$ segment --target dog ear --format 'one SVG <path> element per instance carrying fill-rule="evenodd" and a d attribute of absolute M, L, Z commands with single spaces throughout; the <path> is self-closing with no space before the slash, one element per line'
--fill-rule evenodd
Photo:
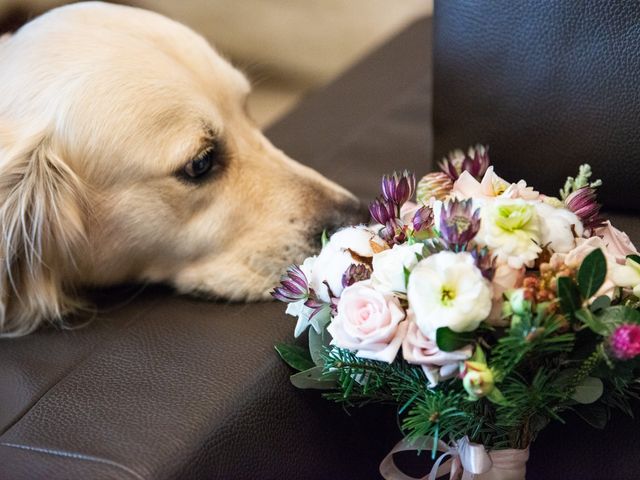
<path fill-rule="evenodd" d="M 0 168 L 0 336 L 20 336 L 32 331 L 45 321 L 60 322 L 65 314 L 79 306 L 67 290 L 65 281 L 76 266 L 76 261 L 85 246 L 86 189 L 81 180 L 61 158 L 57 156 L 47 141 L 41 141 L 35 147 L 12 158 Z"/>

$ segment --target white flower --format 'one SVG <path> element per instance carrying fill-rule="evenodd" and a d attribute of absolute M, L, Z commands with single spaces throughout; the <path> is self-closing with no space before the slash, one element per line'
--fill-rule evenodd
<path fill-rule="evenodd" d="M 405 317 L 405 313 L 399 303 L 397 298 L 390 294 L 384 294 L 372 288 L 370 281 L 362 281 L 345 288 L 339 301 L 337 308 L 338 312 L 327 328 L 332 337 L 331 344 L 341 348 L 357 351 L 357 356 L 370 359 L 392 363 L 396 356 L 405 334 L 407 322 L 401 322 Z"/>
<path fill-rule="evenodd" d="M 422 254 L 423 246 L 420 242 L 413 245 L 406 244 L 394 245 L 392 249 L 388 249 L 374 255 L 373 260 L 373 272 L 371 277 L 372 285 L 377 289 L 384 292 L 393 293 L 393 292 L 406 293 L 405 274 L 405 269 L 411 271 L 418 262 L 417 254 Z"/>
<path fill-rule="evenodd" d="M 479 245 L 488 247 L 496 258 L 507 263 L 511 267 L 517 269 L 524 265 L 531 265 L 541 251 L 540 245 L 541 239 L 538 215 L 533 204 L 521 199 L 504 199 L 500 198 L 485 204 L 481 209 L 481 223 L 480 230 L 475 239 Z"/>
<path fill-rule="evenodd" d="M 309 320 L 313 310 L 303 304 L 307 301 L 305 299 L 287 304 L 286 313 L 298 318 L 294 332 L 294 336 L 297 337 L 302 334 L 307 327 L 311 324 L 318 333 L 320 333 L 322 325 L 318 322 L 322 318 L 316 318 Z M 316 256 L 306 258 L 300 267 L 300 269 L 308 280 L 310 279 L 317 257 Z"/>
<path fill-rule="evenodd" d="M 445 251 L 427 257 L 419 262 L 410 275 L 407 295 L 409 304 L 415 315 L 416 322 L 424 335 L 434 341 L 437 328 L 448 327 L 455 332 L 471 331 L 476 329 L 480 323 L 488 317 L 492 306 L 490 285 L 475 264 L 473 257 L 468 252 L 456 253 Z"/>
<path fill-rule="evenodd" d="M 334 296 L 339 297 L 343 289 L 342 278 L 346 270 L 353 264 L 362 263 L 355 259 L 351 252 L 361 257 L 373 257 L 374 253 L 370 244 L 371 240 L 381 245 L 384 243 L 375 233 L 365 226 L 355 226 L 342 229 L 332 235 L 329 241 L 322 250 L 317 259 L 310 281 L 310 286 L 321 300 L 328 303 L 330 299 L 325 281 L 329 286 Z"/>
<path fill-rule="evenodd" d="M 582 223 L 574 213 L 564 208 L 556 208 L 548 203 L 540 202 L 536 202 L 535 207 L 539 220 L 542 245 L 548 245 L 553 252 L 564 253 L 568 252 L 575 247 L 575 236 L 581 237 L 584 230 Z"/>
<path fill-rule="evenodd" d="M 628 257 L 624 265 L 615 265 L 611 274 L 614 283 L 619 286 L 633 289 L 633 294 L 638 297 L 640 297 L 640 264 Z"/>

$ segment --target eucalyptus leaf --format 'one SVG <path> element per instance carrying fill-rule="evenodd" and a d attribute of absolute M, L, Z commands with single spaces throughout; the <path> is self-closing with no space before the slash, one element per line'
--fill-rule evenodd
<path fill-rule="evenodd" d="M 328 347 L 331 340 L 330 334 L 324 328 L 319 335 L 314 329 L 309 329 L 308 339 L 309 337 L 309 351 L 311 359 L 316 366 L 323 366 L 324 364 L 323 354 L 325 350 L 325 347 Z"/>
<path fill-rule="evenodd" d="M 274 346 L 280 357 L 290 366 L 296 370 L 303 371 L 313 367 L 314 364 L 309 353 L 306 349 L 299 346 L 281 343 Z"/>
<path fill-rule="evenodd" d="M 607 334 L 609 330 L 608 326 L 597 316 L 595 315 L 589 310 L 585 308 L 576 311 L 574 315 L 590 329 L 594 332 L 598 334 L 603 336 Z"/>
<path fill-rule="evenodd" d="M 323 373 L 323 367 L 316 366 L 293 375 L 290 378 L 291 383 L 296 387 L 300 389 L 311 389 L 328 390 L 333 389 L 337 386 L 334 375 Z"/>
<path fill-rule="evenodd" d="M 606 406 L 600 403 L 595 403 L 587 405 L 579 405 L 574 408 L 574 412 L 587 423 L 593 427 L 599 429 L 604 429 L 609 419 L 609 413 Z"/>
<path fill-rule="evenodd" d="M 581 301 L 580 292 L 578 288 L 571 278 L 567 277 L 559 277 L 557 280 L 557 286 L 558 294 L 563 312 L 572 315 L 581 308 Z"/>
<path fill-rule="evenodd" d="M 582 297 L 586 299 L 592 297 L 600 288 L 604 282 L 607 270 L 606 260 L 600 248 L 594 250 L 585 257 L 578 271 L 577 277 L 579 289 Z"/>
<path fill-rule="evenodd" d="M 436 343 L 439 349 L 446 352 L 449 352 L 457 350 L 466 346 L 473 342 L 474 336 L 472 332 L 455 332 L 448 327 L 441 327 L 436 330 Z"/>
<path fill-rule="evenodd" d="M 582 383 L 577 386 L 571 398 L 577 402 L 583 404 L 590 404 L 598 400 L 602 396 L 603 390 L 603 383 L 599 378 L 593 377 L 586 377 Z"/>
<path fill-rule="evenodd" d="M 611 304 L 611 299 L 606 295 L 601 295 L 594 300 L 589 307 L 592 312 L 597 312 L 604 309 L 609 307 Z"/>
<path fill-rule="evenodd" d="M 629 256 L 628 254 L 626 258 L 631 260 L 636 263 L 640 264 L 640 255 L 634 254 L 630 254 Z"/>

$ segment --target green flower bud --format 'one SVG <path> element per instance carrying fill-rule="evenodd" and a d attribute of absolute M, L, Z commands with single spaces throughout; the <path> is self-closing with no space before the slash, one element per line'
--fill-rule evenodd
<path fill-rule="evenodd" d="M 491 393 L 495 387 L 493 374 L 491 370 L 486 364 L 473 361 L 467 361 L 464 363 L 463 378 L 463 386 L 468 395 L 471 400 L 476 400 Z"/>

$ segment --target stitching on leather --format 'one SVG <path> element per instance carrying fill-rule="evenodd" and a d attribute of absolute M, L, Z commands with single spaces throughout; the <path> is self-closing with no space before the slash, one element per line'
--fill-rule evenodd
<path fill-rule="evenodd" d="M 103 464 L 117 468 L 128 473 L 138 480 L 144 480 L 144 477 L 128 467 L 113 461 L 94 456 L 71 452 L 68 452 L 24 445 L 0 442 L 0 446 L 2 446 L 40 453 L 54 456 Z"/>

